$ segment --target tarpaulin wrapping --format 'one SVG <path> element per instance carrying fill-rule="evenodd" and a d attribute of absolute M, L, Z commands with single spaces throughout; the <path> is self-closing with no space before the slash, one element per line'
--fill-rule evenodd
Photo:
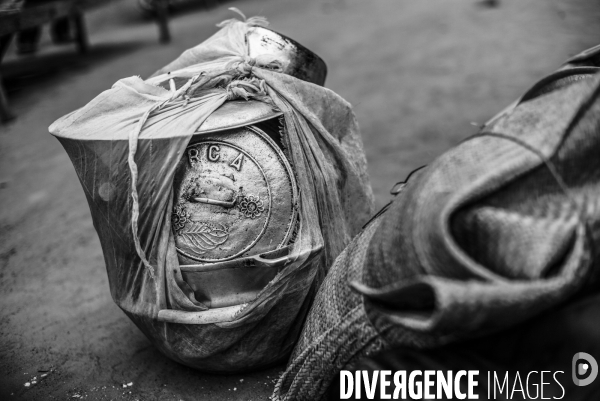
<path fill-rule="evenodd" d="M 318 293 L 288 367 L 278 382 L 273 396 L 275 400 L 322 400 L 335 374 L 365 355 L 392 347 L 433 348 L 478 337 L 514 326 L 567 301 L 575 296 L 599 291 L 600 197 L 600 76 L 597 68 L 583 68 L 575 68 L 552 75 L 484 127 L 479 134 L 467 139 L 412 176 L 388 208 L 370 223 L 338 257 Z"/>
<path fill-rule="evenodd" d="M 251 18 L 246 21 L 228 20 L 221 24 L 222 29 L 146 81 L 136 77 L 122 79 L 83 107 L 57 120 L 50 128 L 69 154 L 86 195 L 103 250 L 112 297 L 118 305 L 162 352 L 181 363 L 203 370 L 229 372 L 270 365 L 289 355 L 324 271 L 371 214 L 373 204 L 359 130 L 350 105 L 332 91 L 278 72 L 280 61 L 268 56 L 252 59 L 246 54 L 245 35 L 250 27 L 267 23 L 263 18 Z M 245 305 L 231 319 L 213 324 L 190 324 L 168 323 L 156 319 L 160 310 L 196 312 L 207 310 L 206 306 L 194 299 L 183 285 L 171 225 L 173 198 L 173 180 L 176 166 L 192 136 L 213 111 L 227 101 L 240 98 L 253 99 L 269 103 L 283 112 L 284 140 L 299 187 L 300 228 L 291 252 L 294 261 L 282 270 L 253 301 Z M 324 252 L 316 259 L 306 264 L 308 254 L 322 247 Z"/>

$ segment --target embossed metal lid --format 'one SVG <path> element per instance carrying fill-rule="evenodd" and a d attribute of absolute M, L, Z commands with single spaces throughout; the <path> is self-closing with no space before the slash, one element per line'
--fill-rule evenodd
<path fill-rule="evenodd" d="M 289 241 L 295 228 L 296 219 L 297 189 L 293 172 L 282 151 L 270 137 L 256 127 L 244 127 L 221 133 L 205 134 L 196 137 L 188 147 L 178 166 L 174 182 L 175 202 L 172 223 L 181 264 L 191 264 L 217 262 L 269 251 L 285 246 Z"/>

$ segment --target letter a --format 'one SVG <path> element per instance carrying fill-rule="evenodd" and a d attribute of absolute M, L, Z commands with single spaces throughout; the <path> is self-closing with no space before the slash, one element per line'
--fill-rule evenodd
<path fill-rule="evenodd" d="M 243 160 L 244 160 L 244 154 L 242 153 L 240 153 L 229 165 L 237 169 L 238 173 L 241 169 Z"/>

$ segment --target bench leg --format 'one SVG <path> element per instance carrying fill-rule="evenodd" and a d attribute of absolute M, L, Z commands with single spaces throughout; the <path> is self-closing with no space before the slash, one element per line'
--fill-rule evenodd
<path fill-rule="evenodd" d="M 0 122 L 6 122 L 15 118 L 14 114 L 10 111 L 8 104 L 8 102 L 2 82 L 2 78 L 0 75 Z"/>
<path fill-rule="evenodd" d="M 83 12 L 78 11 L 73 14 L 71 18 L 73 25 L 77 47 L 79 52 L 83 54 L 87 53 L 89 49 L 89 45 L 88 38 L 83 15 Z"/>
<path fill-rule="evenodd" d="M 1 63 L 6 52 L 14 35 L 14 34 L 10 33 L 12 34 L 7 34 L 0 36 L 0 63 Z"/>
<path fill-rule="evenodd" d="M 157 21 L 159 28 L 159 43 L 169 43 L 171 39 L 168 23 L 168 0 L 156 0 L 156 15 Z"/>
<path fill-rule="evenodd" d="M 0 122 L 5 122 L 10 120 L 15 117 L 11 112 L 8 105 L 8 100 L 4 88 L 1 73 L 0 75 Z M 0 64 L 2 59 L 10 44 L 13 34 L 7 34 L 9 35 L 0 36 Z"/>

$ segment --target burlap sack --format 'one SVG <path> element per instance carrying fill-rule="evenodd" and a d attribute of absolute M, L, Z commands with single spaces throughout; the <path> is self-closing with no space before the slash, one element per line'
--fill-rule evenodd
<path fill-rule="evenodd" d="M 532 88 L 525 96 L 486 125 L 479 134 L 466 140 L 414 174 L 387 210 L 367 225 L 336 260 L 318 294 L 288 366 L 275 388 L 274 400 L 322 400 L 335 374 L 364 355 L 396 346 L 431 348 L 491 333 L 524 321 L 583 292 L 598 291 L 598 254 L 600 234 L 600 75 L 597 68 L 580 67 L 557 73 Z"/>
<path fill-rule="evenodd" d="M 507 401 L 511 400 L 560 399 L 571 401 L 587 401 L 600 399 L 600 384 L 597 379 L 585 386 L 580 386 L 572 380 L 572 362 L 574 355 L 583 352 L 593 356 L 600 355 L 600 293 L 575 296 L 560 307 L 550 309 L 541 315 L 510 328 L 479 338 L 456 342 L 444 346 L 428 349 L 400 346 L 383 350 L 371 356 L 362 358 L 352 365 L 352 369 L 366 371 L 370 378 L 375 371 L 406 371 L 408 376 L 414 371 L 479 371 L 479 381 L 473 390 L 480 400 L 490 400 Z M 340 377 L 335 377 L 328 392 L 330 400 L 339 400 L 345 389 Z M 375 397 L 368 397 L 363 390 L 358 398 L 353 394 L 352 400 L 383 400 L 380 379 L 376 384 Z M 436 400 L 454 400 L 458 398 L 443 392 L 440 398 L 436 396 Z M 464 380 L 460 390 L 466 394 L 469 388 Z M 485 379 L 490 371 L 490 383 Z M 505 376 L 507 385 L 502 386 Z M 546 378 L 541 380 L 543 370 Z M 383 394 L 390 392 L 388 387 Z M 417 399 L 408 395 L 408 399 Z"/>
<path fill-rule="evenodd" d="M 103 250 L 113 299 L 157 347 L 168 356 L 184 364 L 204 370 L 230 372 L 268 366 L 289 356 L 322 275 L 372 212 L 372 196 L 366 173 L 366 164 L 358 127 L 350 105 L 332 91 L 277 72 L 280 61 L 275 57 L 250 58 L 246 53 L 245 36 L 250 27 L 267 24 L 263 18 L 252 18 L 246 21 L 228 20 L 214 36 L 185 53 L 156 76 L 146 81 L 136 77 L 124 78 L 82 108 L 56 121 L 50 128 L 69 154 L 86 195 Z M 288 150 L 300 191 L 300 228 L 290 256 L 291 261 L 252 302 L 242 305 L 234 315 L 210 324 L 169 323 L 158 319 L 160 311 L 172 311 L 186 321 L 185 316 L 207 310 L 206 306 L 189 296 L 181 285 L 182 281 L 171 228 L 174 171 L 190 139 L 210 114 L 225 102 L 240 98 L 264 101 L 283 112 L 283 141 Z M 322 247 L 321 255 L 312 261 L 307 258 Z M 175 87 L 171 91 L 163 87 L 170 81 Z"/>

